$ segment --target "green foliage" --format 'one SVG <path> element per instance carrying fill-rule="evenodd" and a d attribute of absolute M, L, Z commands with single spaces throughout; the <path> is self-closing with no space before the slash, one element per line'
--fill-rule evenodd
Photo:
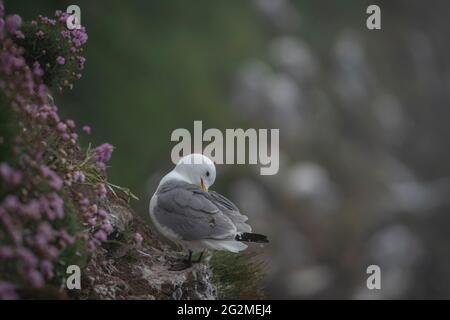
<path fill-rule="evenodd" d="M 263 285 L 264 264 L 259 259 L 256 253 L 252 252 L 246 253 L 236 254 L 224 252 L 215 252 L 210 261 L 211 266 L 213 270 L 213 281 L 219 290 L 219 299 L 262 299 L 265 297 Z"/>

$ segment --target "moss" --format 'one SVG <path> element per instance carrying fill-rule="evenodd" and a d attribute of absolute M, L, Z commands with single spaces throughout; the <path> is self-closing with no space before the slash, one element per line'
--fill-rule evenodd
<path fill-rule="evenodd" d="M 264 265 L 254 252 L 237 254 L 222 252 L 217 252 L 213 254 L 210 262 L 213 272 L 213 283 L 217 286 L 220 299 L 263 299 L 265 296 L 263 284 L 263 273 Z"/>

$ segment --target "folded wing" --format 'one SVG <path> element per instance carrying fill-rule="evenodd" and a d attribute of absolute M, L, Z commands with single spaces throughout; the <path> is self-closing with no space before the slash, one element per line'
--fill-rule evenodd
<path fill-rule="evenodd" d="M 251 226 L 245 223 L 248 219 L 248 217 L 240 213 L 239 209 L 237 208 L 235 204 L 228 199 L 222 195 L 214 191 L 211 191 L 208 193 L 210 197 L 212 202 L 232 221 L 236 227 L 239 233 L 247 232 L 251 232 L 252 230 Z"/>
<path fill-rule="evenodd" d="M 213 239 L 218 240 L 234 239 L 237 232 L 237 227 L 232 219 L 218 207 L 211 196 L 200 188 L 194 185 L 183 182 L 167 182 L 157 191 L 157 202 L 154 211 L 154 215 L 159 224 L 169 229 L 181 239 L 190 241 L 195 240 Z"/>

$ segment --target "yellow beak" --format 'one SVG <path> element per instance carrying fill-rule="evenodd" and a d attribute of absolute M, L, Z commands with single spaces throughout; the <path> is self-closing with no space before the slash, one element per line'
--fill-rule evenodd
<path fill-rule="evenodd" d="M 202 189 L 206 192 L 208 192 L 208 189 L 205 185 L 203 181 L 203 179 L 201 179 L 201 185 L 200 185 Z"/>

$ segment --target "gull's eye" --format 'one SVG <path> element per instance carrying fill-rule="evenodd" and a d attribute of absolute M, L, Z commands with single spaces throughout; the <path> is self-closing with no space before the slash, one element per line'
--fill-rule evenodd
<path fill-rule="evenodd" d="M 206 173 L 207 178 L 208 177 L 210 176 L 210 172 L 208 170 Z"/>

